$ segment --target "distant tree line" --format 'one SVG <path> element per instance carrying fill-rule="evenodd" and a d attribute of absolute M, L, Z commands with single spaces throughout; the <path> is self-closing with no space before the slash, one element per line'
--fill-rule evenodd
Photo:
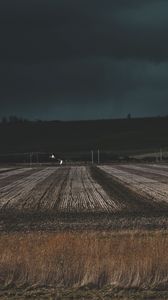
<path fill-rule="evenodd" d="M 14 116 L 16 115 L 13 115 L 9 116 L 5 116 L 1 118 L 1 123 L 5 124 L 10 123 L 20 123 L 29 122 L 29 120 L 25 118 Z"/>
<path fill-rule="evenodd" d="M 42 123 L 47 121 L 39 119 L 32 120 L 26 119 L 28 118 L 19 117 L 15 115 L 11 115 L 9 116 L 3 116 L 0 121 L 1 124 L 13 124 L 28 123 Z M 53 120 L 53 122 L 62 122 L 59 120 Z M 52 123 L 52 120 L 51 121 Z"/>
<path fill-rule="evenodd" d="M 31 122 L 30 120 L 26 118 L 20 117 L 13 115 L 9 115 L 11 116 L 4 116 L 2 117 L 0 122 L 2 123 L 0 124 L 13 124 L 24 123 Z M 36 120 L 36 122 L 41 122 L 41 120 Z"/>
<path fill-rule="evenodd" d="M 15 116 L 17 115 L 11 115 L 9 116 L 3 116 L 0 121 L 1 124 L 10 124 L 27 123 L 38 123 L 51 122 L 58 123 L 63 122 L 60 120 L 56 120 L 58 119 L 48 121 L 39 119 L 30 120 L 26 118 Z M 168 117 L 168 115 L 164 115 L 166 116 L 156 116 L 143 118 L 134 118 L 137 119 L 143 119 L 152 118 L 159 119 L 157 118 L 167 119 Z M 131 113 L 128 113 L 126 117 L 122 119 L 132 120 L 132 117 Z M 99 120 L 93 120 L 96 121 L 101 121 Z M 85 120 L 88 121 L 92 121 L 90 120 Z M 110 119 L 108 120 L 112 120 L 114 119 Z M 104 120 L 106 120 L 105 118 Z"/>

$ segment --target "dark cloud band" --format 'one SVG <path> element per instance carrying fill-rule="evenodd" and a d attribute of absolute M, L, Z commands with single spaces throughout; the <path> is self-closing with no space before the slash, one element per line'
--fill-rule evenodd
<path fill-rule="evenodd" d="M 49 0 L 28 0 L 22 1 L 2 0 L 0 4 L 0 35 L 1 39 L 0 48 L 0 98 L 2 108 L 1 113 L 11 113 L 10 108 L 24 115 L 27 111 L 33 114 L 34 104 L 42 110 L 52 106 L 56 114 L 61 106 L 77 105 L 73 110 L 72 118 L 78 118 L 80 108 L 85 103 L 90 103 L 90 110 L 93 118 L 100 115 L 104 103 L 114 111 L 113 116 L 119 113 L 119 105 L 123 114 L 126 114 L 132 102 L 133 111 L 137 113 L 136 104 L 139 108 L 139 101 L 151 104 L 151 99 L 157 104 L 153 106 L 158 113 L 158 97 L 168 106 L 163 100 L 167 98 L 168 52 L 168 43 L 167 39 L 168 23 L 167 19 L 168 5 L 166 1 L 147 0 L 143 1 L 123 0 L 71 0 L 59 0 L 55 1 Z M 61 108 L 62 118 L 68 115 Z M 86 108 L 86 118 L 91 115 Z M 141 115 L 143 110 L 139 109 Z M 97 108 L 94 103 L 98 103 Z"/>

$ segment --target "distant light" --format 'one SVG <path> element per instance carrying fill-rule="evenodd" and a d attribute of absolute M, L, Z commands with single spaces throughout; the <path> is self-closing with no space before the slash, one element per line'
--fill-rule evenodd
<path fill-rule="evenodd" d="M 62 165 L 63 164 L 63 160 L 60 160 L 60 165 Z"/>
<path fill-rule="evenodd" d="M 50 158 L 53 159 L 55 159 L 55 155 L 53 154 L 51 154 Z"/>

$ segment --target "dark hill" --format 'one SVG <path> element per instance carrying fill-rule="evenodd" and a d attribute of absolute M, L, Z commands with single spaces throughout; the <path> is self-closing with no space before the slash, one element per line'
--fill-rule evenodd
<path fill-rule="evenodd" d="M 107 120 L 85 121 L 74 121 L 64 122 L 60 121 L 16 122 L 0 123 L 0 135 L 1 139 L 0 154 L 35 152 L 54 152 L 68 157 L 79 154 L 81 158 L 84 154 L 88 153 L 92 150 L 100 149 L 102 151 L 116 155 L 127 155 L 135 153 L 140 153 L 154 151 L 159 151 L 160 147 L 164 148 L 168 147 L 168 117 L 160 117 L 156 118 L 147 118 L 127 119 Z"/>

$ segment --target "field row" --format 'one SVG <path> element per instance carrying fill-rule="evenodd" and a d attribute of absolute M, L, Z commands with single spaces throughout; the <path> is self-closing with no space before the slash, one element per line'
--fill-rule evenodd
<path fill-rule="evenodd" d="M 145 210 L 146 208 L 150 210 L 155 205 L 159 205 L 155 208 L 168 208 L 168 190 L 166 180 L 168 180 L 168 166 L 148 165 L 105 165 L 95 169 L 83 166 L 61 167 L 29 168 L 23 168 L 14 170 L 10 170 L 0 173 L 0 211 L 3 212 L 14 210 L 25 212 L 44 212 L 49 211 L 58 213 L 63 212 L 78 212 L 83 213 L 90 212 L 95 213 L 106 212 L 111 213 L 137 211 Z M 100 171 L 102 172 L 100 177 L 96 174 Z"/>
<path fill-rule="evenodd" d="M 89 169 L 85 167 L 55 168 L 49 167 L 36 172 L 27 176 L 28 170 L 25 169 L 8 172 L 11 174 L 5 174 L 7 178 L 13 176 L 14 172 L 18 175 L 22 172 L 24 172 L 24 176 L 20 179 L 11 182 L 0 188 L 0 210 L 12 209 L 29 211 L 50 210 L 60 212 L 82 212 L 91 211 L 96 212 L 100 211 L 113 212 L 118 211 L 122 208 L 120 203 L 111 199 L 99 184 L 93 180 L 90 174 Z"/>
<path fill-rule="evenodd" d="M 106 165 L 99 168 L 119 181 L 119 182 L 138 194 L 143 198 L 156 202 L 166 204 L 168 203 L 168 187 L 166 182 L 168 182 L 168 171 L 167 166 L 150 166 L 146 167 L 142 166 L 130 165 L 110 166 Z M 166 178 L 163 180 L 163 176 Z M 165 171 L 162 170 L 165 169 Z"/>

